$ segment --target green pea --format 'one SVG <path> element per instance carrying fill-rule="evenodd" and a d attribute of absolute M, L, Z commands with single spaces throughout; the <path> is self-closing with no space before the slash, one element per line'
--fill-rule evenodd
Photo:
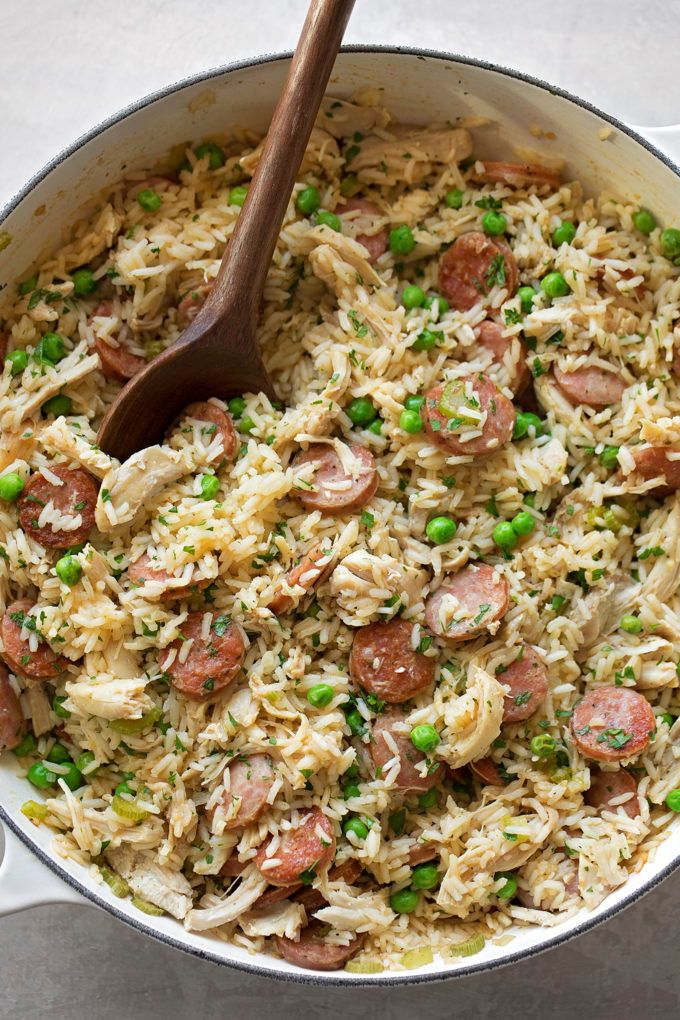
<path fill-rule="evenodd" d="M 230 189 L 228 200 L 228 204 L 232 206 L 242 207 L 246 199 L 248 191 L 248 187 L 244 185 L 238 185 Z"/>
<path fill-rule="evenodd" d="M 537 415 L 532 412 L 525 412 L 524 417 L 528 432 L 534 431 L 534 436 L 538 436 L 543 434 L 545 424 Z"/>
<path fill-rule="evenodd" d="M 403 224 L 392 229 L 389 234 L 389 246 L 392 253 L 396 255 L 404 256 L 409 254 L 414 250 L 416 243 L 411 229 L 407 225 Z"/>
<path fill-rule="evenodd" d="M 342 824 L 342 828 L 345 835 L 351 832 L 361 841 L 365 840 L 368 835 L 369 829 L 362 820 L 356 817 L 351 817 L 344 820 Z"/>
<path fill-rule="evenodd" d="M 309 704 L 316 708 L 326 707 L 333 699 L 335 694 L 333 687 L 327 684 L 322 683 L 316 685 L 309 689 L 306 696 Z"/>
<path fill-rule="evenodd" d="M 83 784 L 82 775 L 74 762 L 64 763 L 68 770 L 66 774 L 59 776 L 66 784 L 71 791 L 74 791 L 80 788 Z"/>
<path fill-rule="evenodd" d="M 117 795 L 126 794 L 133 796 L 135 796 L 135 790 L 131 787 L 126 779 L 125 779 L 115 787 L 114 793 Z"/>
<path fill-rule="evenodd" d="M 60 580 L 69 587 L 73 587 L 80 579 L 82 575 L 82 566 L 74 556 L 68 554 L 61 557 L 57 562 L 55 566 L 56 573 Z"/>
<path fill-rule="evenodd" d="M 400 428 L 405 432 L 409 434 L 419 434 L 423 429 L 423 422 L 419 413 L 413 410 L 405 409 L 400 413 L 399 424 Z"/>
<path fill-rule="evenodd" d="M 493 540 L 498 547 L 504 551 L 508 552 L 514 548 L 518 542 L 518 538 L 517 534 L 509 522 L 504 521 L 498 523 L 494 528 L 492 534 Z"/>
<path fill-rule="evenodd" d="M 495 210 L 488 210 L 483 216 L 481 221 L 482 227 L 485 233 L 491 236 L 498 236 L 504 234 L 507 229 L 507 219 L 503 214 Z"/>
<path fill-rule="evenodd" d="M 419 352 L 424 351 L 428 351 L 434 348 L 439 341 L 443 339 L 443 333 L 439 332 L 434 332 L 426 329 L 420 332 L 415 340 L 411 345 L 411 350 Z"/>
<path fill-rule="evenodd" d="M 43 414 L 57 417 L 70 414 L 72 410 L 72 402 L 70 398 L 63 394 L 59 394 L 47 400 L 41 407 Z"/>
<path fill-rule="evenodd" d="M 74 296 L 79 298 L 88 296 L 96 290 L 98 285 L 91 269 L 84 267 L 76 270 L 72 273 L 73 289 Z"/>
<path fill-rule="evenodd" d="M 352 734 L 356 736 L 361 736 L 365 731 L 365 721 L 358 709 L 352 709 L 346 716 L 346 722 Z"/>
<path fill-rule="evenodd" d="M 16 376 L 22 373 L 28 365 L 28 353 L 24 350 L 16 350 L 9 353 L 4 361 L 11 366 L 10 369 L 12 376 Z"/>
<path fill-rule="evenodd" d="M 368 427 L 368 431 L 375 435 L 381 435 L 381 433 L 383 422 L 380 417 L 376 417 L 376 418 Z"/>
<path fill-rule="evenodd" d="M 641 233 L 645 235 L 650 235 L 657 225 L 657 219 L 652 212 L 644 208 L 640 208 L 632 217 L 635 228 Z"/>
<path fill-rule="evenodd" d="M 410 889 L 403 889 L 394 893 L 390 897 L 390 905 L 392 910 L 398 914 L 408 914 L 413 912 L 417 907 L 419 900 L 419 894 L 416 890 Z"/>
<path fill-rule="evenodd" d="M 98 767 L 93 769 L 89 768 L 95 760 L 95 754 L 91 751 L 83 751 L 78 757 L 75 762 L 76 767 L 81 773 L 87 773 L 88 776 L 96 774 Z"/>
<path fill-rule="evenodd" d="M 208 156 L 208 168 L 211 170 L 219 169 L 225 165 L 225 154 L 221 147 L 211 142 L 203 142 L 193 150 L 199 160 Z"/>
<path fill-rule="evenodd" d="M 152 213 L 158 211 L 162 204 L 162 197 L 149 187 L 139 192 L 137 196 L 137 200 L 142 209 L 146 212 Z"/>
<path fill-rule="evenodd" d="M 397 811 L 389 815 L 388 822 L 390 829 L 398 836 L 402 835 L 404 830 L 406 813 L 405 809 L 402 808 Z"/>
<path fill-rule="evenodd" d="M 418 285 L 408 285 L 402 293 L 402 302 L 406 308 L 411 309 L 423 306 L 426 298 L 425 292 Z"/>
<path fill-rule="evenodd" d="M 515 440 L 519 440 L 525 438 L 528 434 L 528 424 L 525 412 L 517 411 L 515 416 L 515 420 L 513 428 L 512 439 Z"/>
<path fill-rule="evenodd" d="M 501 878 L 505 880 L 503 885 L 496 894 L 499 899 L 509 900 L 513 898 L 517 891 L 517 881 L 515 875 L 511 872 L 499 872 L 494 875 L 494 880 L 498 882 Z"/>
<path fill-rule="evenodd" d="M 552 240 L 555 247 L 558 247 L 564 243 L 571 244 L 576 235 L 576 227 L 571 221 L 562 221 L 558 227 L 553 231 Z"/>
<path fill-rule="evenodd" d="M 438 868 L 436 863 L 429 862 L 417 865 L 413 870 L 411 878 L 412 886 L 416 889 L 428 890 L 433 888 L 437 885 L 439 880 L 438 873 Z"/>
<path fill-rule="evenodd" d="M 599 455 L 599 461 L 601 465 L 609 470 L 615 469 L 618 465 L 618 458 L 619 446 L 615 446 L 605 446 Z"/>
<path fill-rule="evenodd" d="M 37 361 L 50 364 L 54 364 L 62 359 L 65 355 L 65 348 L 63 339 L 56 333 L 48 332 L 38 342 L 35 347 L 33 356 Z"/>
<path fill-rule="evenodd" d="M 671 810 L 675 812 L 680 812 L 680 788 L 676 788 L 668 792 L 665 799 L 666 806 Z"/>
<path fill-rule="evenodd" d="M 438 792 L 436 788 L 433 788 L 418 796 L 418 803 L 421 808 L 428 809 L 435 806 L 438 802 Z"/>
<path fill-rule="evenodd" d="M 457 529 L 457 524 L 450 516 L 442 515 L 428 521 L 426 528 L 426 534 L 429 540 L 436 545 L 442 545 L 452 540 L 456 533 Z"/>
<path fill-rule="evenodd" d="M 512 518 L 511 527 L 518 536 L 523 537 L 530 535 L 534 531 L 536 524 L 535 518 L 527 511 L 520 511 Z"/>
<path fill-rule="evenodd" d="M 539 734 L 531 739 L 530 744 L 530 748 L 533 754 L 539 757 L 546 758 L 551 756 L 554 752 L 557 745 L 556 739 L 547 734 Z"/>
<path fill-rule="evenodd" d="M 666 723 L 669 728 L 672 727 L 675 721 L 675 717 L 667 712 L 661 715 L 661 720 Z"/>
<path fill-rule="evenodd" d="M 424 307 L 431 310 L 436 303 L 438 310 L 439 318 L 449 310 L 450 306 L 446 299 L 439 295 L 429 295 L 424 302 Z"/>
<path fill-rule="evenodd" d="M 66 719 L 71 717 L 71 713 L 63 707 L 63 703 L 67 700 L 67 696 L 61 696 L 55 695 L 52 701 L 52 711 L 60 718 Z"/>
<path fill-rule="evenodd" d="M 255 427 L 255 423 L 252 418 L 248 416 L 244 416 L 241 420 L 239 426 L 239 430 L 241 433 L 248 434 L 253 431 Z"/>
<path fill-rule="evenodd" d="M 408 395 L 404 401 L 404 407 L 409 410 L 419 412 L 425 403 L 425 399 L 424 395 L 416 394 Z"/>
<path fill-rule="evenodd" d="M 35 274 L 22 281 L 17 285 L 17 290 L 20 295 L 24 296 L 32 292 L 37 286 L 38 278 Z"/>
<path fill-rule="evenodd" d="M 348 800 L 361 795 L 360 789 L 358 785 L 353 783 L 349 783 L 344 786 L 343 793 L 344 800 Z"/>
<path fill-rule="evenodd" d="M 643 629 L 642 621 L 636 616 L 632 614 L 625 614 L 620 621 L 620 629 L 629 634 L 639 634 Z"/>
<path fill-rule="evenodd" d="M 360 775 L 360 768 L 358 763 L 355 759 L 346 769 L 343 774 L 343 779 L 351 779 L 349 780 L 357 779 Z"/>
<path fill-rule="evenodd" d="M 426 754 L 433 752 L 440 742 L 440 737 L 435 727 L 430 724 L 420 724 L 412 728 L 410 736 L 412 744 L 419 750 Z"/>
<path fill-rule="evenodd" d="M 219 489 L 219 480 L 215 474 L 205 474 L 201 475 L 200 484 L 201 497 L 207 500 L 214 499 Z"/>
<path fill-rule="evenodd" d="M 555 271 L 547 274 L 541 281 L 540 285 L 542 290 L 549 298 L 553 299 L 565 296 L 570 293 L 570 288 L 563 275 L 559 272 Z"/>
<path fill-rule="evenodd" d="M 364 397 L 354 398 L 344 410 L 354 426 L 362 426 L 370 424 L 375 418 L 377 413 L 370 399 Z"/>
<path fill-rule="evenodd" d="M 298 194 L 296 200 L 296 205 L 299 211 L 305 215 L 310 215 L 317 211 L 320 207 L 321 203 L 320 193 L 315 186 L 311 185 L 302 189 Z"/>
<path fill-rule="evenodd" d="M 61 764 L 65 764 L 71 761 L 71 757 L 68 751 L 64 745 L 57 741 L 52 747 L 49 753 L 49 763 Z"/>
<path fill-rule="evenodd" d="M 445 197 L 445 203 L 448 208 L 460 209 L 463 203 L 464 192 L 460 188 L 455 188 L 448 191 Z"/>
<path fill-rule="evenodd" d="M 666 228 L 661 234 L 660 242 L 663 255 L 677 265 L 680 258 L 680 229 L 674 228 Z"/>
<path fill-rule="evenodd" d="M 237 419 L 241 417 L 247 406 L 244 398 L 239 396 L 231 398 L 228 402 L 228 409 L 233 418 Z"/>
<path fill-rule="evenodd" d="M 13 502 L 20 495 L 24 488 L 25 482 L 18 473 L 10 472 L 0 478 L 0 498 L 9 502 Z"/>
<path fill-rule="evenodd" d="M 529 286 L 523 286 L 518 289 L 517 295 L 519 296 L 521 310 L 526 314 L 531 313 L 536 294 L 533 288 Z"/>
<path fill-rule="evenodd" d="M 13 749 L 13 753 L 18 757 L 23 757 L 35 751 L 37 746 L 35 738 L 32 733 L 27 733 L 20 743 Z"/>
<path fill-rule="evenodd" d="M 28 780 L 36 787 L 40 789 L 46 789 L 56 784 L 57 778 L 56 774 L 48 769 L 49 768 L 41 762 L 35 762 L 29 769 L 27 775 Z"/>
<path fill-rule="evenodd" d="M 326 226 L 336 232 L 342 233 L 342 226 L 340 218 L 334 213 L 324 210 L 319 210 L 316 215 L 316 225 Z"/>

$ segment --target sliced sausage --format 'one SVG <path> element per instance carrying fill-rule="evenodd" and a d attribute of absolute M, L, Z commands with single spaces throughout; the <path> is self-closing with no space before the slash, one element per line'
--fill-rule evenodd
<path fill-rule="evenodd" d="M 253 909 L 271 906 L 277 903 L 290 898 L 297 892 L 303 888 L 303 883 L 296 883 L 292 885 L 279 887 L 275 886 L 271 886 L 254 902 Z"/>
<path fill-rule="evenodd" d="M 522 392 L 531 380 L 531 373 L 525 362 L 525 348 L 521 341 L 518 337 L 509 337 L 504 335 L 504 330 L 501 324 L 491 319 L 486 319 L 475 328 L 476 341 L 492 355 L 493 363 L 501 367 L 506 367 L 506 358 L 508 354 L 518 356 L 518 360 L 514 364 L 508 380 L 508 384 L 513 393 L 518 394 Z"/>
<path fill-rule="evenodd" d="M 418 844 L 409 851 L 408 860 L 408 864 L 412 867 L 437 859 L 439 855 L 439 850 L 435 844 Z"/>
<path fill-rule="evenodd" d="M 531 646 L 524 645 L 520 654 L 502 673 L 497 674 L 498 682 L 510 687 L 510 693 L 505 696 L 503 719 L 503 723 L 515 723 L 528 719 L 540 706 L 548 693 L 548 684 L 547 671 L 541 658 Z"/>
<path fill-rule="evenodd" d="M 190 700 L 207 701 L 228 687 L 240 672 L 245 654 L 245 643 L 240 628 L 223 616 L 213 617 L 207 638 L 203 638 L 204 612 L 198 611 L 189 614 L 186 620 L 181 626 L 181 637 L 172 642 L 160 655 L 160 667 L 177 690 Z M 187 655 L 182 654 L 187 640 L 193 642 Z"/>
<path fill-rule="evenodd" d="M 298 941 L 294 941 L 283 936 L 275 936 L 278 951 L 285 960 L 301 968 L 319 971 L 334 971 L 343 968 L 360 950 L 365 940 L 365 934 L 356 934 L 347 945 L 334 944 L 323 941 L 323 934 L 328 928 L 319 922 L 313 921 L 302 931 Z"/>
<path fill-rule="evenodd" d="M 558 366 L 553 365 L 553 374 L 556 382 L 563 395 L 574 405 L 585 405 L 598 410 L 619 402 L 626 387 L 626 383 L 616 374 L 594 366 L 581 368 L 571 372 L 563 372 Z"/>
<path fill-rule="evenodd" d="M 427 391 L 422 412 L 426 431 L 434 443 L 447 453 L 453 455 L 473 455 L 479 457 L 490 456 L 511 439 L 515 420 L 515 410 L 512 403 L 489 378 L 481 374 L 437 384 Z M 486 413 L 486 417 L 480 424 L 476 424 L 473 418 L 465 417 L 466 410 Z M 443 405 L 448 413 L 442 412 Z M 468 396 L 471 387 L 472 395 Z"/>
<path fill-rule="evenodd" d="M 144 554 L 128 566 L 128 577 L 131 583 L 137 586 L 142 586 L 148 581 L 168 582 L 172 579 L 173 575 L 153 563 L 148 553 Z M 195 582 L 177 587 L 170 587 L 161 593 L 160 597 L 161 601 L 173 601 L 189 597 L 196 594 L 207 587 L 213 582 L 209 579 L 203 578 Z"/>
<path fill-rule="evenodd" d="M 510 248 L 503 240 L 489 238 L 482 232 L 474 231 L 461 235 L 442 256 L 439 265 L 439 289 L 453 308 L 463 311 L 468 310 L 489 294 L 495 285 L 506 287 L 509 296 L 515 295 L 519 282 L 519 269 Z"/>
<path fill-rule="evenodd" d="M 632 448 L 631 453 L 635 463 L 635 473 L 645 480 L 650 480 L 656 478 L 663 478 L 666 484 L 660 483 L 652 490 L 659 495 L 666 495 L 673 491 L 680 489 L 680 459 L 671 459 L 670 454 L 677 455 L 680 451 L 669 447 L 649 447 L 645 448 Z"/>
<path fill-rule="evenodd" d="M 559 171 L 539 164 L 523 163 L 515 163 L 500 161 L 483 161 L 483 171 L 475 171 L 474 175 L 476 179 L 491 183 L 501 183 L 516 188 L 527 188 L 533 185 L 540 186 L 547 185 L 554 190 L 558 189 L 561 183 Z"/>
<path fill-rule="evenodd" d="M 376 622 L 360 628 L 355 634 L 349 661 L 350 676 L 368 692 L 389 703 L 404 702 L 429 686 L 434 680 L 435 660 L 420 653 L 413 646 L 414 623 L 401 619 L 395 619 L 388 622 Z"/>
<path fill-rule="evenodd" d="M 445 583 L 426 599 L 425 618 L 428 626 L 437 635 L 452 641 L 467 641 L 488 629 L 503 617 L 509 605 L 509 589 L 507 580 L 494 567 L 484 564 L 468 564 L 456 574 L 447 578 Z"/>
<path fill-rule="evenodd" d="M 209 423 L 204 431 L 206 435 L 211 437 L 216 432 L 221 436 L 225 458 L 229 461 L 233 461 L 238 452 L 240 445 L 238 435 L 232 421 L 231 416 L 219 407 L 209 402 L 196 402 L 187 406 L 182 413 L 182 416 Z"/>
<path fill-rule="evenodd" d="M 574 708 L 571 723 L 571 728 L 576 746 L 585 757 L 600 761 L 612 762 L 637 756 L 647 748 L 655 728 L 655 718 L 649 703 L 642 695 L 628 688 L 605 686 L 588 692 Z"/>
<path fill-rule="evenodd" d="M 95 336 L 94 343 L 95 350 L 99 356 L 104 374 L 111 380 L 125 382 L 133 377 L 147 365 L 147 360 L 132 353 L 125 345 L 123 331 L 122 329 L 116 339 L 118 346 L 114 346 L 103 337 Z M 112 314 L 112 302 L 104 301 L 97 306 L 88 320 L 88 324 L 92 324 L 92 319 L 98 316 L 107 317 Z"/>
<path fill-rule="evenodd" d="M 308 509 L 330 514 L 358 510 L 373 498 L 378 486 L 378 478 L 374 457 L 368 449 L 358 444 L 351 444 L 349 449 L 354 459 L 351 471 L 346 471 L 340 458 L 334 448 L 325 444 L 312 444 L 308 449 L 297 456 L 294 463 L 297 468 L 311 463 L 315 468 L 311 487 L 302 484 L 291 493 Z"/>
<path fill-rule="evenodd" d="M 356 241 L 368 250 L 369 256 L 369 261 L 372 265 L 388 249 L 388 227 L 383 227 L 377 232 L 372 234 L 360 233 L 356 235 Z M 382 216 L 378 206 L 372 201 L 361 198 L 353 198 L 348 200 L 346 204 L 337 210 L 341 217 L 353 212 L 358 212 L 360 218 L 368 217 L 375 218 Z"/>
<path fill-rule="evenodd" d="M 504 786 L 504 780 L 496 762 L 491 758 L 487 757 L 472 762 L 468 765 L 475 775 L 486 785 L 500 786 Z"/>
<path fill-rule="evenodd" d="M 289 886 L 295 883 L 303 872 L 318 872 L 326 869 L 335 855 L 336 843 L 331 822 L 319 808 L 315 807 L 302 818 L 296 828 L 282 831 L 279 844 L 271 855 L 267 856 L 267 850 L 271 843 L 271 837 L 260 847 L 254 860 L 256 865 L 270 884 L 278 886 Z"/>
<path fill-rule="evenodd" d="M 591 776 L 590 787 L 584 794 L 585 803 L 599 811 L 606 809 L 616 812 L 620 806 L 630 818 L 636 818 L 640 813 L 639 800 L 637 794 L 637 783 L 634 777 L 624 769 L 620 769 L 614 772 L 606 772 L 599 769 L 591 769 Z M 618 806 L 610 806 L 611 801 L 620 797 L 626 794 L 634 794 L 626 802 Z"/>
<path fill-rule="evenodd" d="M 299 586 L 307 593 L 323 578 L 332 562 L 332 552 L 327 548 L 320 547 L 310 551 L 301 558 L 300 562 L 290 569 L 285 576 L 285 583 L 287 587 L 292 588 Z M 278 591 L 267 606 L 273 613 L 280 615 L 291 611 L 297 604 L 299 600 L 284 591 Z"/>
<path fill-rule="evenodd" d="M 18 500 L 19 518 L 22 529 L 45 548 L 66 548 L 86 541 L 94 525 L 98 488 L 92 477 L 82 468 L 68 468 L 61 465 L 51 465 L 49 471 L 60 479 L 60 484 L 56 484 L 38 472 L 31 476 Z M 41 524 L 41 517 L 49 506 Z"/>
<path fill-rule="evenodd" d="M 26 725 L 18 696 L 10 684 L 7 670 L 0 663 L 0 752 L 13 749 L 21 742 L 26 729 Z"/>
<path fill-rule="evenodd" d="M 226 813 L 236 801 L 237 812 L 225 825 L 225 831 L 242 831 L 258 819 L 268 806 L 268 798 L 275 775 L 272 759 L 267 754 L 255 754 L 240 757 L 229 764 L 225 770 L 224 779 L 226 789 L 222 796 L 221 803 Z"/>
<path fill-rule="evenodd" d="M 204 304 L 208 295 L 212 291 L 213 283 L 199 285 L 191 290 L 182 298 L 177 307 L 176 320 L 180 329 L 185 330 L 194 319 Z"/>
<path fill-rule="evenodd" d="M 31 650 L 30 640 L 22 638 L 22 630 L 27 619 L 29 625 L 24 632 L 36 632 L 37 624 L 34 616 L 28 616 L 35 604 L 28 599 L 23 599 L 10 604 L 4 613 L 0 627 L 3 645 L 2 657 L 12 671 L 17 674 L 36 680 L 53 679 L 59 676 L 67 666 L 67 661 L 55 652 L 46 641 L 40 640 L 35 651 Z"/>
<path fill-rule="evenodd" d="M 240 876 L 249 864 L 250 861 L 242 862 L 235 856 L 230 857 L 220 869 L 220 875 L 227 877 L 234 878 Z"/>
<path fill-rule="evenodd" d="M 354 858 L 350 858 L 343 864 L 330 869 L 328 875 L 329 881 L 343 881 L 349 885 L 353 885 L 363 872 L 362 863 Z M 323 907 L 327 902 L 320 890 L 310 887 L 305 887 L 294 896 L 295 901 L 302 904 L 308 914 Z"/>
<path fill-rule="evenodd" d="M 396 756 L 386 737 L 391 738 L 397 748 L 397 755 L 401 764 L 396 780 L 396 786 L 400 789 L 425 793 L 444 778 L 444 769 L 440 762 L 432 771 L 424 775 L 415 767 L 425 761 L 425 755 L 415 748 L 408 732 L 397 732 L 394 725 L 404 722 L 404 716 L 397 710 L 392 710 L 379 716 L 374 722 L 372 732 L 373 738 L 370 749 L 374 764 L 381 774 L 384 766 Z"/>

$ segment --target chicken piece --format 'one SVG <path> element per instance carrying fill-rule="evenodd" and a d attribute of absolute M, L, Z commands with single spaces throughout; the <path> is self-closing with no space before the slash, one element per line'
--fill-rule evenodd
<path fill-rule="evenodd" d="M 32 684 L 26 688 L 26 696 L 30 712 L 31 722 L 31 727 L 35 736 L 38 737 L 52 729 L 52 716 L 49 698 L 44 688 L 41 684 Z"/>
<path fill-rule="evenodd" d="M 322 101 L 317 121 L 321 128 L 337 138 L 349 138 L 358 132 L 365 137 L 376 127 L 380 129 L 386 128 L 390 120 L 390 114 L 381 107 L 369 106 L 361 106 L 355 103 L 326 96 Z"/>
<path fill-rule="evenodd" d="M 98 529 L 104 533 L 111 532 L 133 521 L 147 501 L 151 500 L 165 488 L 187 473 L 189 469 L 186 457 L 169 447 L 154 445 L 134 454 L 118 467 L 113 467 L 103 478 L 96 506 L 95 518 Z"/>
<path fill-rule="evenodd" d="M 509 449 L 513 469 L 518 480 L 526 490 L 543 491 L 556 484 L 560 483 L 567 469 L 568 453 L 561 441 L 557 437 L 553 437 L 543 445 L 535 447 L 523 444 L 513 444 Z"/>
<path fill-rule="evenodd" d="M 588 655 L 591 649 L 601 637 L 603 638 L 615 628 L 623 615 L 636 600 L 641 587 L 624 574 L 616 574 L 605 588 L 593 588 L 586 594 L 575 600 L 569 615 L 581 632 L 581 642 L 575 654 L 576 661 L 583 661 Z"/>
<path fill-rule="evenodd" d="M 222 899 L 216 896 L 205 896 L 201 902 L 201 907 L 190 910 L 186 916 L 185 925 L 188 930 L 206 931 L 233 921 L 248 912 L 267 887 L 267 881 L 252 863 L 241 873 L 241 881 L 237 889 Z"/>
<path fill-rule="evenodd" d="M 153 707 L 153 700 L 144 692 L 149 678 L 141 677 L 124 678 L 120 677 L 108 678 L 102 675 L 67 683 L 66 690 L 68 697 L 67 709 L 80 716 L 94 716 L 108 720 L 121 719 L 138 719 Z"/>
<path fill-rule="evenodd" d="M 16 469 L 18 462 L 22 462 L 22 466 L 30 460 L 37 444 L 36 427 L 28 428 L 29 424 L 33 427 L 33 423 L 25 423 L 20 434 L 14 434 L 10 432 L 0 432 L 0 473 L 4 473 L 11 468 Z"/>
<path fill-rule="evenodd" d="M 485 755 L 493 741 L 499 736 L 503 717 L 506 688 L 493 676 L 477 665 L 471 664 L 468 674 L 466 693 L 456 698 L 450 698 L 440 687 L 435 698 L 435 706 L 442 711 L 444 726 L 437 754 L 453 768 L 458 768 Z"/>
<path fill-rule="evenodd" d="M 360 175 L 362 171 L 386 168 L 385 173 L 403 179 L 408 166 L 408 181 L 412 184 L 427 177 L 436 166 L 456 164 L 469 157 L 472 151 L 471 136 L 467 130 L 457 129 L 426 130 L 404 126 L 395 130 L 396 138 L 388 141 L 378 137 L 370 137 L 362 141 L 359 152 L 351 162 L 351 171 Z"/>
<path fill-rule="evenodd" d="M 118 462 L 103 452 L 95 445 L 89 443 L 69 428 L 65 418 L 60 417 L 43 428 L 39 437 L 41 445 L 49 450 L 55 451 L 63 454 L 80 465 L 96 478 L 103 479 L 107 473 L 117 466 Z"/>
<path fill-rule="evenodd" d="M 239 919 L 239 923 L 244 932 L 251 937 L 260 937 L 277 935 L 292 939 L 296 939 L 306 920 L 306 913 L 303 905 L 285 899 L 266 907 L 251 911 Z"/>
<path fill-rule="evenodd" d="M 647 547 L 662 546 L 666 554 L 656 558 L 651 569 L 641 585 L 641 595 L 643 599 L 651 595 L 663 602 L 667 601 L 677 589 L 680 582 L 680 497 L 675 497 L 672 508 L 665 519 L 652 531 L 645 534 L 645 543 Z"/>
<path fill-rule="evenodd" d="M 340 617 L 350 626 L 360 626 L 368 621 L 364 616 L 359 617 L 355 615 L 357 599 L 370 600 L 374 603 L 373 610 L 375 614 L 394 593 L 399 594 L 403 607 L 410 607 L 422 600 L 423 587 L 427 579 L 425 571 L 408 566 L 388 555 L 377 556 L 364 550 L 356 550 L 343 558 L 334 570 L 330 578 L 330 590 L 336 600 Z"/>
<path fill-rule="evenodd" d="M 385 901 L 384 892 L 365 892 L 358 894 L 355 888 L 348 886 L 334 888 L 329 885 L 324 894 L 328 901 L 328 905 L 315 912 L 313 917 L 339 931 L 374 932 L 387 929 L 394 921 L 395 915 Z"/>
<path fill-rule="evenodd" d="M 375 270 L 367 260 L 364 247 L 352 238 L 326 228 L 315 227 L 314 232 L 314 239 L 320 243 L 310 253 L 310 264 L 315 275 L 320 279 L 338 296 L 348 292 L 353 293 L 358 283 L 357 274 L 365 284 L 379 286 L 383 283 Z"/>
<path fill-rule="evenodd" d="M 184 919 L 191 906 L 192 900 L 192 889 L 184 875 L 167 867 L 162 866 L 149 859 L 146 855 L 127 846 L 121 847 L 106 852 L 107 859 L 118 874 L 127 881 L 133 892 L 141 898 L 166 911 L 177 919 Z"/>

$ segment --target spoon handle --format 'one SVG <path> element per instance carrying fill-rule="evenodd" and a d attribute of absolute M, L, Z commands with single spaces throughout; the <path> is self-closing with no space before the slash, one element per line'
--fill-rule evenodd
<path fill-rule="evenodd" d="M 311 0 L 307 15 L 291 65 L 267 134 L 262 153 L 217 278 L 210 301 L 213 311 L 217 309 L 242 324 L 255 320 L 262 292 L 280 228 L 325 89 L 355 0 Z"/>

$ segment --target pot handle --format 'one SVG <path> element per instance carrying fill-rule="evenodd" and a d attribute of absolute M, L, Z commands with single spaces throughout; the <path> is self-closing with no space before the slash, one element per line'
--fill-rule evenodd
<path fill-rule="evenodd" d="M 630 125 L 633 129 L 657 147 L 664 153 L 670 157 L 674 162 L 680 165 L 680 125 L 674 125 L 655 127 L 650 127 Z"/>
<path fill-rule="evenodd" d="M 88 901 L 45 866 L 37 858 L 6 826 L 2 826 L 2 835 L 4 842 L 4 850 L 0 867 L 0 916 L 12 914 L 36 906 L 58 903 L 77 905 L 90 905 Z"/>

